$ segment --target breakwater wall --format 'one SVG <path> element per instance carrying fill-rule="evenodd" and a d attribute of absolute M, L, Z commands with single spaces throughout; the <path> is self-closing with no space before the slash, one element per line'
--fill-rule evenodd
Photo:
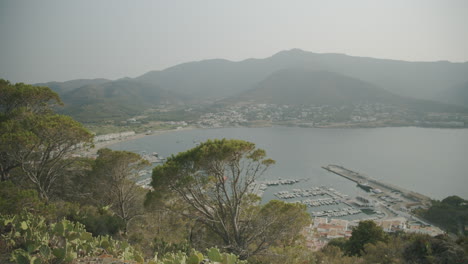
<path fill-rule="evenodd" d="M 343 177 L 347 179 L 362 185 L 364 184 L 375 190 L 379 189 L 384 192 L 399 192 L 405 197 L 416 202 L 420 202 L 424 204 L 429 203 L 431 199 L 428 197 L 419 193 L 408 190 L 395 185 L 386 183 L 369 177 L 361 173 L 355 172 L 338 165 L 328 165 L 321 168 Z"/>

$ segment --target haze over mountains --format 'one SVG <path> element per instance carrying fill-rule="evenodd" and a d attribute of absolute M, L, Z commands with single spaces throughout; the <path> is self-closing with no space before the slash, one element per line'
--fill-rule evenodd
<path fill-rule="evenodd" d="M 102 116 L 111 115 L 133 115 L 147 108 L 163 103 L 171 104 L 188 102 L 213 101 L 229 98 L 230 101 L 247 100 L 258 102 L 269 102 L 279 104 L 341 104 L 361 102 L 408 103 L 419 103 L 403 97 L 436 101 L 468 107 L 468 63 L 434 62 L 413 62 L 357 57 L 340 54 L 320 54 L 295 49 L 287 51 L 282 51 L 268 58 L 262 59 L 249 59 L 238 62 L 219 59 L 185 63 L 160 71 L 152 71 L 135 78 L 126 78 L 113 81 L 104 79 L 78 80 L 60 83 L 45 83 L 61 95 L 66 105 L 65 112 L 75 116 L 80 112 L 89 112 L 98 111 Z M 427 107 L 429 102 L 423 102 Z"/>

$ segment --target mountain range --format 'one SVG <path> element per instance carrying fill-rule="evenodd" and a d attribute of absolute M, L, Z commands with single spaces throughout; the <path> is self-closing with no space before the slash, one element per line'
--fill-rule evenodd
<path fill-rule="evenodd" d="M 212 102 L 223 99 L 231 101 L 247 100 L 257 102 L 270 102 L 280 104 L 343 104 L 359 102 L 382 102 L 396 104 L 406 104 L 425 105 L 431 112 L 435 109 L 449 109 L 441 104 L 455 104 L 468 109 L 468 63 L 454 63 L 445 61 L 433 62 L 411 62 L 350 56 L 342 54 L 320 54 L 294 49 L 280 52 L 266 59 L 249 59 L 237 62 L 220 59 L 216 59 L 184 63 L 159 71 L 151 71 L 138 77 L 115 80 L 98 79 L 43 83 L 60 94 L 66 105 L 64 111 L 83 121 L 96 110 L 100 114 L 94 119 L 125 117 L 136 114 L 147 108 L 163 104 L 180 104 L 194 102 Z M 440 102 L 431 105 L 430 101 Z"/>

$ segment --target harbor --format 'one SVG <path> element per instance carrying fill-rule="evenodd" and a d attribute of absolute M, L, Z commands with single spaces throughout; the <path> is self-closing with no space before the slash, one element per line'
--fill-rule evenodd
<path fill-rule="evenodd" d="M 250 191 L 262 198 L 264 193 L 268 192 L 273 195 L 276 199 L 291 203 L 300 203 L 306 205 L 308 211 L 312 217 L 325 217 L 330 219 L 339 218 L 349 220 L 377 219 L 385 216 L 379 212 L 364 213 L 358 205 L 352 202 L 355 201 L 347 195 L 333 188 L 325 186 L 309 186 L 304 182 L 309 179 L 280 179 L 276 180 L 256 181 L 253 185 Z M 300 185 L 302 188 L 297 188 L 296 185 Z M 305 186 L 309 188 L 304 188 Z"/>
<path fill-rule="evenodd" d="M 431 200 L 430 198 L 426 196 L 416 192 L 407 190 L 403 188 L 390 184 L 386 183 L 357 172 L 350 170 L 338 165 L 330 165 L 324 166 L 322 168 L 337 175 L 341 176 L 353 182 L 357 183 L 358 187 L 362 188 L 368 192 L 376 194 L 385 199 L 392 199 L 396 194 L 397 198 L 394 199 L 401 201 L 399 202 L 405 202 L 399 197 L 401 196 L 408 203 L 419 203 L 423 206 L 429 205 Z"/>

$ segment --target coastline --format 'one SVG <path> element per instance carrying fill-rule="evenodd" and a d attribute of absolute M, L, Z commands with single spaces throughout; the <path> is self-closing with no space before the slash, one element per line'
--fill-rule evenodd
<path fill-rule="evenodd" d="M 190 130 L 197 129 L 197 127 L 189 126 L 190 127 L 186 127 L 177 129 L 157 130 L 151 133 L 141 133 L 126 137 L 95 143 L 93 148 L 81 152 L 81 155 L 88 157 L 96 155 L 98 150 L 118 143 L 125 142 L 142 138 L 149 136 L 158 135 L 170 132 L 181 131 L 186 131 Z"/>
<path fill-rule="evenodd" d="M 233 126 L 219 127 L 204 127 L 188 126 L 183 128 L 175 129 L 155 130 L 149 134 L 145 133 L 141 133 L 130 136 L 97 143 L 94 144 L 94 147 L 88 150 L 80 152 L 81 155 L 89 157 L 91 156 L 95 156 L 98 150 L 119 143 L 133 140 L 143 138 L 149 136 L 158 135 L 171 132 L 184 131 L 199 129 L 210 129 L 229 128 Z M 310 127 L 304 127 L 302 128 L 332 129 L 361 129 L 359 128 L 368 129 L 380 128 L 399 127 L 409 127 L 428 128 L 451 129 L 455 129 L 445 127 L 443 128 L 437 127 L 407 126 L 387 126 L 381 125 L 373 126 L 353 125 L 355 126 L 340 124 L 331 124 L 327 125 Z M 245 126 L 235 126 L 236 127 L 252 128 L 273 127 L 277 126 L 282 127 L 302 127 L 296 124 L 286 124 L 264 123 L 256 123 Z M 464 129 L 462 128 L 455 128 L 458 129 Z"/>

